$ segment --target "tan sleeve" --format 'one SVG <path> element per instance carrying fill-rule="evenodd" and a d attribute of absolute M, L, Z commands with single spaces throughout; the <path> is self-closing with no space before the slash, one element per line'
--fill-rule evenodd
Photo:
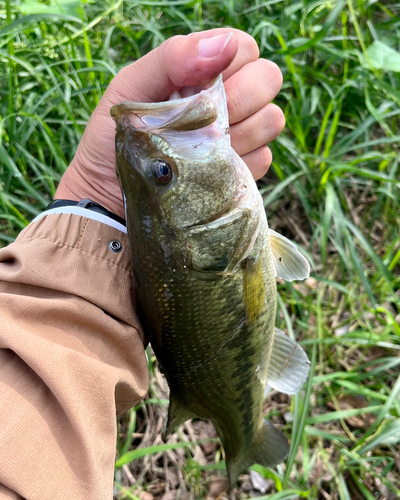
<path fill-rule="evenodd" d="M 29 225 L 12 244 L 0 251 L 0 499 L 55 500 L 112 500 L 116 434 L 116 415 L 129 409 L 144 397 L 148 386 L 148 372 L 142 334 L 134 307 L 135 300 L 130 262 L 127 236 L 118 230 L 96 221 L 71 214 L 52 214 Z M 122 252 L 114 253 L 108 249 L 108 242 L 116 240 L 122 243 Z"/>

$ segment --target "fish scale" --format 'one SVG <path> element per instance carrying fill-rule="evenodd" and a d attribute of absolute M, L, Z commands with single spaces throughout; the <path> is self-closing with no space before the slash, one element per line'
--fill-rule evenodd
<path fill-rule="evenodd" d="M 226 99 L 220 78 L 210 89 L 190 98 L 158 104 L 124 103 L 111 109 L 116 123 L 116 150 L 117 170 L 126 202 L 127 222 L 141 321 L 170 387 L 170 403 L 165 438 L 187 419 L 197 417 L 212 420 L 224 447 L 230 486 L 234 486 L 240 473 L 255 462 L 270 466 L 280 463 L 289 451 L 285 436 L 262 417 L 265 384 L 270 370 L 275 387 L 285 386 L 287 391 L 298 391 L 308 372 L 307 357 L 297 344 L 274 330 L 276 310 L 276 276 L 281 271 L 287 275 L 306 276 L 309 270 L 292 244 L 269 229 L 261 196 L 249 171 L 230 146 Z M 299 365 L 298 378 L 292 376 Z M 150 117 L 146 126 L 146 109 Z"/>

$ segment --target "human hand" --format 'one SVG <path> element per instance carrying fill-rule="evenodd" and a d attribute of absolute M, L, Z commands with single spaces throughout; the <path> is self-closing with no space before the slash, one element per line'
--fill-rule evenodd
<path fill-rule="evenodd" d="M 271 151 L 265 144 L 276 138 L 284 128 L 284 117 L 280 108 L 270 102 L 281 89 L 282 76 L 278 67 L 272 62 L 259 58 L 258 48 L 254 39 L 244 32 L 227 28 L 222 28 L 192 34 L 188 36 L 178 36 L 171 38 L 142 58 L 121 70 L 110 84 L 90 119 L 75 156 L 61 180 L 55 198 L 60 199 L 80 200 L 84 198 L 92 199 L 123 218 L 124 210 L 121 192 L 115 169 L 115 124 L 110 115 L 110 107 L 124 101 L 147 102 L 166 101 L 175 90 L 181 91 L 183 87 L 202 85 L 209 82 L 222 72 L 227 96 L 232 146 L 243 159 L 256 179 L 261 178 L 267 171 L 272 161 Z"/>

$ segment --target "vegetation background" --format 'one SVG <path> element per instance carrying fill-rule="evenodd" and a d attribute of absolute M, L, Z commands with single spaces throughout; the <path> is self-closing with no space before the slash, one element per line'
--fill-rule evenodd
<path fill-rule="evenodd" d="M 274 160 L 268 176 L 259 183 L 271 226 L 300 244 L 313 264 L 313 277 L 299 284 L 279 283 L 277 325 L 302 342 L 312 361 L 310 378 L 301 393 L 292 398 L 272 392 L 265 402 L 265 414 L 292 439 L 289 460 L 274 470 L 256 466 L 241 478 L 236 498 L 258 497 L 265 499 L 392 499 L 400 497 L 400 286 L 399 136 L 400 111 L 400 3 L 359 0 L 248 1 L 186 0 L 57 0 L 6 0 L 0 7 L 0 244 L 7 244 L 47 205 L 77 146 L 88 119 L 112 77 L 122 68 L 173 35 L 227 25 L 250 32 L 259 44 L 261 56 L 277 62 L 284 75 L 284 86 L 276 102 L 285 110 L 286 130 L 272 145 Z M 210 425 L 203 422 L 188 423 L 164 445 L 159 434 L 167 406 L 167 387 L 149 350 L 151 385 L 148 398 L 119 422 L 114 497 L 126 499 L 224 498 L 225 492 L 223 453 Z"/>

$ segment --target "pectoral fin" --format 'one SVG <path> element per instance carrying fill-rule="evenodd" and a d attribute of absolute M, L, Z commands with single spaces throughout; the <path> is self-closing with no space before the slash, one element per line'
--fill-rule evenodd
<path fill-rule="evenodd" d="M 267 374 L 267 384 L 274 389 L 287 394 L 294 394 L 298 392 L 308 377 L 310 362 L 302 347 L 279 329 L 275 327 L 274 337 L 270 359 Z"/>
<path fill-rule="evenodd" d="M 299 252 L 295 244 L 283 236 L 270 229 L 269 230 L 273 262 L 275 267 L 277 277 L 281 278 L 287 281 L 302 280 L 309 277 L 310 267 L 308 260 Z"/>

